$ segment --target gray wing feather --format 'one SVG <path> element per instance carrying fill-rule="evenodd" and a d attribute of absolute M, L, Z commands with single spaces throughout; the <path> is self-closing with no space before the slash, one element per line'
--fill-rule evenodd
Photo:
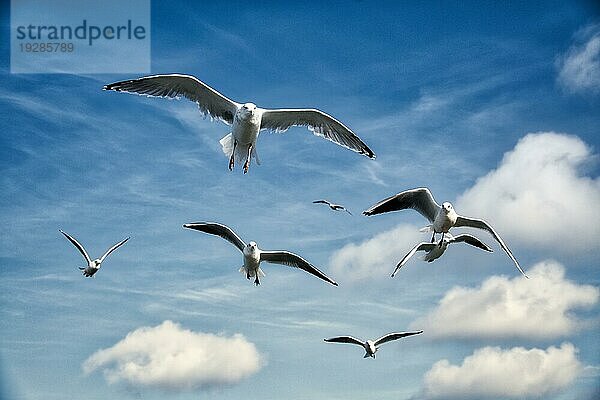
<path fill-rule="evenodd" d="M 316 135 L 324 138 L 346 148 L 373 159 L 376 157 L 372 150 L 355 134 L 346 126 L 331 116 L 317 109 L 265 109 L 262 115 L 261 125 L 261 129 L 266 129 L 278 132 L 283 132 L 294 126 L 305 126 Z"/>
<path fill-rule="evenodd" d="M 185 228 L 192 229 L 211 234 L 219 236 L 236 246 L 242 253 L 246 245 L 238 235 L 230 228 L 225 225 L 217 223 L 211 223 L 199 222 L 197 223 L 191 223 L 182 225 Z"/>
<path fill-rule="evenodd" d="M 378 346 L 387 342 L 399 339 L 405 337 L 419 334 L 423 333 L 422 329 L 421 331 L 403 332 L 390 333 L 381 337 L 374 342 L 374 346 Z"/>
<path fill-rule="evenodd" d="M 84 257 L 89 266 L 91 263 L 91 259 L 86 251 L 82 245 L 74 238 L 65 232 L 61 230 L 58 231 L 63 234 L 80 252 Z"/>
<path fill-rule="evenodd" d="M 121 81 L 105 85 L 102 90 L 112 90 L 120 92 L 136 93 L 142 95 L 160 97 L 177 98 L 184 97 L 197 103 L 200 110 L 204 115 L 208 115 L 213 118 L 219 119 L 229 124 L 233 123 L 234 116 L 240 104 L 236 103 L 204 83 L 193 76 L 189 75 L 175 74 L 165 74 L 144 77 L 136 79 Z"/>
<path fill-rule="evenodd" d="M 261 251 L 260 256 L 260 260 L 272 263 L 275 263 L 292 267 L 299 268 L 324 280 L 336 286 L 339 285 L 317 268 L 296 254 L 286 251 Z"/>
<path fill-rule="evenodd" d="M 325 339 L 324 340 L 325 342 L 344 343 L 356 344 L 362 346 L 363 346 L 363 342 L 360 340 L 351 336 L 339 336 L 341 337 L 336 337 Z"/>
<path fill-rule="evenodd" d="M 394 271 L 390 277 L 394 277 L 397 272 L 417 251 L 430 251 L 433 247 L 437 245 L 436 243 L 422 242 L 413 247 L 402 259 L 397 265 Z"/>
<path fill-rule="evenodd" d="M 462 234 L 455 236 L 449 240 L 449 243 L 462 242 L 464 242 L 468 244 L 486 251 L 490 252 L 494 251 L 491 248 L 477 238 L 471 235 L 467 234 Z"/>
<path fill-rule="evenodd" d="M 528 277 L 524 272 L 510 250 L 501 238 L 489 224 L 483 220 L 466 217 L 462 216 L 458 216 L 457 220 L 454 226 L 458 227 L 462 226 L 482 229 L 488 231 L 500 245 L 501 247 L 511 259 L 514 263 L 516 267 L 523 276 Z"/>
<path fill-rule="evenodd" d="M 127 238 L 117 243 L 107 250 L 104 255 L 100 258 L 100 262 L 103 262 L 106 257 L 115 250 L 126 242 L 131 238 L 129 237 L 127 237 Z"/>
<path fill-rule="evenodd" d="M 368 216 L 407 209 L 413 209 L 417 211 L 431 222 L 433 222 L 438 211 L 441 207 L 434 199 L 428 188 L 418 188 L 416 189 L 404 191 L 383 200 L 374 205 L 367 210 L 362 213 Z"/>

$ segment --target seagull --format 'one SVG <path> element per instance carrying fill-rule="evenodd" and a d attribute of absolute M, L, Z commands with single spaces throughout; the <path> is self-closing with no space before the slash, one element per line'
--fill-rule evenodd
<path fill-rule="evenodd" d="M 366 352 L 363 358 L 367 358 L 370 357 L 374 358 L 379 346 L 387 342 L 399 339 L 405 337 L 420 334 L 424 332 L 421 330 L 419 331 L 390 333 L 381 337 L 375 341 L 369 340 L 363 341 L 359 339 L 355 338 L 351 336 L 342 336 L 325 339 L 323 340 L 326 342 L 347 343 L 360 345 L 364 348 Z"/>
<path fill-rule="evenodd" d="M 255 277 L 254 282 L 256 286 L 260 285 L 259 276 L 266 276 L 259 266 L 262 261 L 284 265 L 291 267 L 299 268 L 324 280 L 337 287 L 339 285 L 317 268 L 299 256 L 287 251 L 269 251 L 261 250 L 253 240 L 246 245 L 237 234 L 230 228 L 223 224 L 208 222 L 200 222 L 196 223 L 183 224 L 183 227 L 219 236 L 233 244 L 242 252 L 244 263 L 239 271 L 245 274 L 247 279 Z"/>
<path fill-rule="evenodd" d="M 349 214 L 352 215 L 352 213 L 343 206 L 338 204 L 334 204 L 328 201 L 323 199 L 324 200 L 317 200 L 313 201 L 313 203 L 318 204 L 324 204 L 328 205 L 331 209 L 331 210 L 338 211 L 345 211 Z"/>
<path fill-rule="evenodd" d="M 181 98 L 182 96 L 198 104 L 200 113 L 222 121 L 232 126 L 232 131 L 220 140 L 223 152 L 229 157 L 229 169 L 232 170 L 236 161 L 245 160 L 243 171 L 247 173 L 252 157 L 260 164 L 256 150 L 256 141 L 261 130 L 269 130 L 282 133 L 293 126 L 305 126 L 315 134 L 346 148 L 373 159 L 375 155 L 369 147 L 345 125 L 331 116 L 317 109 L 267 109 L 261 108 L 250 102 L 242 104 L 228 98 L 193 76 L 178 74 L 163 74 L 122 81 L 105 85 L 102 90 L 111 90 L 155 97 Z"/>
<path fill-rule="evenodd" d="M 365 215 L 370 216 L 384 213 L 412 208 L 429 220 L 431 224 L 423 229 L 433 231 L 431 242 L 435 242 L 435 233 L 442 233 L 442 240 L 451 227 L 468 227 L 482 229 L 488 231 L 500 245 L 501 247 L 511 259 L 521 274 L 528 278 L 520 266 L 510 250 L 505 244 L 501 238 L 489 224 L 483 220 L 458 215 L 455 211 L 451 203 L 445 202 L 440 206 L 434 199 L 428 188 L 418 188 L 398 193 L 379 202 L 362 213 Z"/>
<path fill-rule="evenodd" d="M 58 231 L 63 234 L 81 253 L 84 257 L 88 265 L 87 267 L 79 267 L 85 277 L 92 277 L 100 268 L 101 264 L 108 255 L 126 242 L 131 238 L 128 237 L 121 241 L 117 243 L 110 248 L 98 259 L 92 260 L 82 245 L 74 238 L 67 233 L 61 230 Z"/>
<path fill-rule="evenodd" d="M 449 244 L 453 243 L 464 242 L 489 252 L 494 251 L 474 236 L 467 234 L 461 234 L 453 237 L 450 233 L 446 233 L 445 237 L 438 243 L 422 242 L 413 247 L 410 252 L 406 254 L 398 264 L 390 277 L 394 277 L 398 270 L 418 251 L 425 251 L 426 253 L 423 258 L 424 261 L 431 262 L 442 256 L 446 250 Z"/>

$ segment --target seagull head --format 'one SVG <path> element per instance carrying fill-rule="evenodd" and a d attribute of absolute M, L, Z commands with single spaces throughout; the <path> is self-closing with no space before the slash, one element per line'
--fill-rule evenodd
<path fill-rule="evenodd" d="M 92 261 L 93 266 L 96 268 L 100 267 L 101 261 L 100 259 L 96 259 Z"/>
<path fill-rule="evenodd" d="M 442 209 L 444 210 L 445 214 L 451 213 L 450 212 L 454 209 L 453 208 L 452 204 L 448 202 L 444 202 L 442 205 Z"/>
<path fill-rule="evenodd" d="M 253 249 L 256 249 L 257 247 L 257 243 L 253 241 L 250 241 L 248 244 L 249 247 Z"/>
<path fill-rule="evenodd" d="M 256 111 L 257 108 L 255 104 L 251 103 L 246 103 L 242 105 L 241 109 L 244 114 L 248 114 L 253 115 Z"/>

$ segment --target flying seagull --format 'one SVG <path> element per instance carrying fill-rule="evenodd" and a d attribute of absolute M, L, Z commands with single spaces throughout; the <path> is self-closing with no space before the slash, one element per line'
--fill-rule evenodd
<path fill-rule="evenodd" d="M 328 205 L 331 209 L 331 210 L 338 211 L 345 211 L 349 214 L 352 215 L 352 213 L 343 206 L 338 204 L 335 204 L 323 199 L 324 200 L 317 200 L 313 201 L 313 203 L 318 204 L 324 204 Z"/>
<path fill-rule="evenodd" d="M 375 341 L 369 340 L 363 341 L 358 339 L 351 336 L 342 336 L 324 339 L 325 342 L 346 343 L 355 344 L 362 346 L 365 350 L 365 354 L 362 358 L 366 358 L 370 357 L 375 358 L 375 354 L 378 350 L 379 346 L 387 342 L 399 339 L 405 337 L 420 334 L 424 332 L 421 329 L 420 331 L 404 332 L 390 333 L 381 337 Z"/>
<path fill-rule="evenodd" d="M 463 242 L 492 253 L 492 249 L 475 237 L 468 234 L 461 234 L 453 237 L 450 233 L 446 233 L 445 237 L 438 243 L 422 242 L 413 247 L 402 259 L 397 265 L 390 277 L 394 277 L 398 270 L 418 251 L 425 251 L 426 253 L 423 258 L 424 261 L 431 262 L 442 256 L 446 250 L 449 244 L 454 243 Z"/>
<path fill-rule="evenodd" d="M 232 170 L 236 161 L 245 160 L 243 167 L 244 173 L 247 173 L 252 157 L 260 164 L 256 150 L 256 141 L 261 130 L 269 130 L 282 133 L 293 126 L 305 126 L 315 134 L 346 148 L 373 159 L 375 155 L 369 147 L 345 125 L 331 116 L 317 109 L 266 109 L 258 107 L 252 103 L 240 104 L 228 98 L 191 75 L 173 74 L 166 74 L 138 78 L 105 85 L 103 89 L 149 96 L 175 98 L 184 97 L 197 103 L 200 112 L 214 119 L 218 119 L 232 126 L 232 131 L 220 140 L 223 151 L 229 158 L 229 169 Z"/>
<path fill-rule="evenodd" d="M 79 267 L 85 277 L 92 277 L 100 268 L 101 264 L 108 255 L 126 242 L 131 238 L 128 237 L 121 241 L 117 243 L 110 248 L 98 259 L 92 260 L 82 245 L 74 238 L 65 232 L 61 230 L 59 230 L 80 252 L 83 256 L 88 264 L 87 267 Z"/>
<path fill-rule="evenodd" d="M 509 249 L 501 238 L 489 224 L 483 220 L 458 215 L 455 211 L 451 203 L 445 202 L 440 206 L 434 199 L 428 188 L 419 188 L 405 191 L 404 191 L 383 200 L 374 205 L 362 214 L 369 216 L 389 212 L 407 209 L 414 209 L 430 221 L 431 224 L 424 229 L 433 231 L 431 242 L 434 242 L 436 233 L 442 233 L 442 241 L 445 234 L 453 227 L 468 227 L 482 229 L 488 231 L 500 245 L 513 262 L 518 270 L 527 278 L 528 278 Z"/>
<path fill-rule="evenodd" d="M 280 264 L 301 269 L 336 286 L 339 285 L 317 268 L 299 256 L 287 251 L 269 251 L 261 250 L 253 240 L 246 245 L 237 234 L 230 228 L 222 224 L 206 222 L 184 224 L 183 227 L 219 236 L 233 244 L 242 252 L 244 263 L 239 272 L 245 273 L 247 280 L 255 276 L 254 285 L 260 285 L 259 276 L 266 276 L 260 267 L 260 262 L 267 262 Z"/>

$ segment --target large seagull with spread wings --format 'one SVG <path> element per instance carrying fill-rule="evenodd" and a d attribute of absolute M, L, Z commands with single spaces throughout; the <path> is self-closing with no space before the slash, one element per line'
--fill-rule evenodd
<path fill-rule="evenodd" d="M 370 216 L 390 212 L 408 209 L 414 209 L 429 220 L 430 224 L 424 229 L 433 232 L 431 242 L 434 242 L 436 233 L 442 233 L 441 241 L 439 242 L 440 248 L 444 243 L 444 236 L 452 227 L 467 227 L 481 229 L 489 232 L 513 262 L 520 273 L 527 278 L 527 276 L 510 250 L 496 231 L 485 220 L 458 215 L 450 202 L 445 202 L 441 205 L 436 202 L 432 194 L 428 188 L 418 188 L 407 190 L 382 200 L 363 212 L 364 215 Z"/>
<path fill-rule="evenodd" d="M 301 257 L 288 251 L 268 251 L 260 249 L 255 241 L 251 241 L 246 244 L 232 229 L 225 225 L 212 222 L 199 222 L 195 223 L 184 224 L 183 227 L 218 236 L 226 240 L 235 246 L 243 255 L 243 265 L 238 271 L 244 273 L 247 279 L 254 277 L 254 282 L 256 286 L 260 285 L 260 281 L 259 276 L 265 276 L 260 267 L 261 262 L 266 262 L 278 264 L 301 269 L 333 285 L 337 286 L 339 285 L 320 270 Z"/>
<path fill-rule="evenodd" d="M 316 135 L 370 158 L 374 160 L 375 154 L 367 145 L 345 125 L 331 116 L 317 109 L 269 109 L 261 108 L 250 102 L 243 104 L 233 101 L 191 75 L 166 74 L 143 77 L 138 79 L 127 80 L 105 85 L 103 89 L 149 96 L 173 98 L 184 97 L 196 103 L 201 113 L 222 121 L 232 126 L 232 131 L 220 140 L 223 151 L 229 158 L 229 169 L 232 170 L 236 161 L 244 160 L 243 171 L 247 173 L 252 157 L 260 164 L 256 150 L 256 142 L 261 130 L 269 130 L 281 133 L 293 126 L 305 126 Z"/>

